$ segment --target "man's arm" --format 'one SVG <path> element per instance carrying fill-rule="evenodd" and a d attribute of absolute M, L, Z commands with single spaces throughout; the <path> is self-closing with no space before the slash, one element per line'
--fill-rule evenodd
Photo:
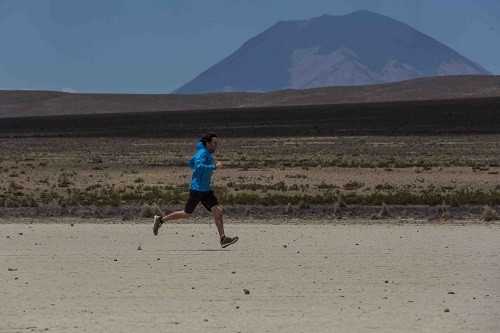
<path fill-rule="evenodd" d="M 202 154 L 196 159 L 195 164 L 196 168 L 199 169 L 204 169 L 215 170 L 217 167 L 217 165 L 213 164 L 207 164 L 208 157 L 208 153 L 204 153 L 206 154 Z M 220 162 L 216 163 L 219 164 Z"/>

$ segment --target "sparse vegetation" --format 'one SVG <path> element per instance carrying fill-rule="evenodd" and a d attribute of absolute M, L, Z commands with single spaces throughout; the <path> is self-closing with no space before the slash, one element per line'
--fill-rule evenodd
<path fill-rule="evenodd" d="M 452 207 L 459 207 L 461 206 L 459 201 L 457 200 L 455 196 L 451 195 L 449 199 L 449 206 Z"/>
<path fill-rule="evenodd" d="M 390 215 L 386 204 L 385 203 L 384 201 L 382 204 L 381 210 L 379 214 L 379 216 L 384 217 L 388 216 Z"/>
<path fill-rule="evenodd" d="M 341 198 L 343 197 L 338 196 L 337 203 L 337 205 L 341 208 L 346 208 L 347 206 L 343 199 Z"/>
<path fill-rule="evenodd" d="M 4 203 L 4 207 L 7 208 L 14 208 L 19 206 L 19 204 L 15 201 L 9 198 L 7 198 Z"/>
<path fill-rule="evenodd" d="M 150 218 L 154 216 L 152 209 L 150 205 L 145 204 L 141 206 L 141 217 L 146 218 Z"/>
<path fill-rule="evenodd" d="M 144 204 L 141 207 L 141 211 L 140 213 L 142 218 L 151 218 L 155 215 L 160 215 L 161 217 L 162 213 L 161 212 L 156 205 L 152 205 Z"/>
<path fill-rule="evenodd" d="M 298 208 L 301 209 L 305 209 L 309 208 L 309 205 L 307 204 L 306 203 L 303 199 L 301 199 L 298 204 Z"/>
<path fill-rule="evenodd" d="M 292 205 L 297 208 L 315 204 L 327 205 L 338 213 L 346 205 L 439 205 L 443 202 L 452 209 L 465 205 L 500 205 L 500 186 L 495 182 L 496 170 L 500 164 L 500 158 L 495 153 L 500 147 L 498 135 L 491 137 L 472 136 L 432 137 L 303 137 L 299 141 L 292 139 L 254 138 L 247 150 L 240 148 L 250 143 L 247 139 L 226 139 L 223 151 L 216 153 L 215 159 L 226 161 L 224 171 L 214 173 L 214 188 L 221 202 L 228 205 Z M 187 197 L 190 171 L 184 164 L 192 152 L 195 139 L 172 139 L 172 145 L 166 148 L 162 140 L 121 138 L 105 140 L 60 138 L 18 138 L 15 143 L 0 140 L 0 150 L 9 152 L 9 160 L 4 159 L 0 168 L 5 176 L 0 178 L 0 199 L 3 207 L 27 206 L 112 206 L 149 204 L 155 201 L 172 204 L 182 204 Z M 449 177 L 435 177 L 445 172 Z M 459 180 L 468 179 L 466 184 Z"/>
<path fill-rule="evenodd" d="M 333 206 L 334 208 L 334 213 L 336 213 L 340 212 L 342 208 L 341 207 L 339 203 L 339 201 L 336 201 Z"/>
<path fill-rule="evenodd" d="M 498 215 L 495 210 L 490 207 L 489 205 L 485 205 L 484 208 L 483 217 L 483 221 L 489 222 L 494 220 L 498 220 L 499 219 Z"/>
<path fill-rule="evenodd" d="M 364 185 L 363 183 L 354 181 L 352 182 L 350 182 L 343 185 L 343 188 L 350 191 L 359 189 L 363 187 Z"/>

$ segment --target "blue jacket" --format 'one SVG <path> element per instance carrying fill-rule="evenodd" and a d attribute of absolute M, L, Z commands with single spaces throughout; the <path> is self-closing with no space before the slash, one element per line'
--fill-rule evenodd
<path fill-rule="evenodd" d="M 207 148 L 203 145 L 201 141 L 198 141 L 196 145 L 197 151 L 188 161 L 188 166 L 193 170 L 192 174 L 192 178 L 190 186 L 190 190 L 201 191 L 207 191 L 211 190 L 211 180 L 212 172 L 216 169 L 216 165 L 213 162 L 212 155 L 213 151 Z"/>

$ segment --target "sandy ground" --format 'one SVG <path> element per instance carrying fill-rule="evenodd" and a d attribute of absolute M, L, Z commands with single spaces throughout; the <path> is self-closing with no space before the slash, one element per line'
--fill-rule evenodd
<path fill-rule="evenodd" d="M 27 332 L 34 331 L 67 332 L 384 332 L 500 332 L 500 225 L 435 226 L 425 225 L 294 225 L 228 224 L 225 229 L 229 235 L 240 235 L 240 242 L 222 251 L 219 247 L 215 226 L 206 224 L 174 224 L 161 229 L 159 236 L 153 237 L 149 224 L 84 224 L 74 220 L 56 224 L 9 223 L 20 220 L 2 219 L 0 226 L 0 295 L 0 332 Z"/>

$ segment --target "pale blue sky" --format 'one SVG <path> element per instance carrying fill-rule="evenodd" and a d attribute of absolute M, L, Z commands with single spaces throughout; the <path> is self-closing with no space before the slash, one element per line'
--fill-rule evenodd
<path fill-rule="evenodd" d="M 140 1 L 116 0 L 0 0 L 0 89 L 24 89 L 116 93 L 168 93 L 189 81 L 208 68 L 231 54 L 246 41 L 281 20 L 302 20 L 324 15 L 342 15 L 361 9 L 368 9 L 401 21 L 445 44 L 495 74 L 500 75 L 500 0 L 164 0 L 144 0 Z"/>

